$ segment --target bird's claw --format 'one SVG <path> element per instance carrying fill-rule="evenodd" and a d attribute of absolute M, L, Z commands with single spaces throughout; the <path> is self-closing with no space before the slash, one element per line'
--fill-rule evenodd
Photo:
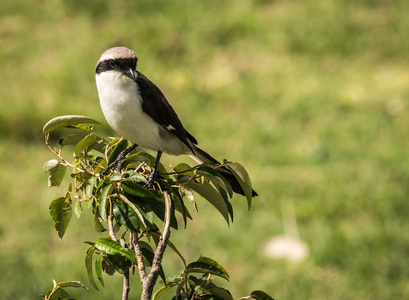
<path fill-rule="evenodd" d="M 127 154 L 128 154 L 137 147 L 137 144 L 134 144 L 132 145 L 121 152 L 115 160 L 110 164 L 109 164 L 107 168 L 103 170 L 102 175 L 107 175 L 110 170 L 117 166 L 117 171 L 119 172 L 122 168 L 123 162 Z"/>
<path fill-rule="evenodd" d="M 155 170 L 149 175 L 148 179 L 148 183 L 147 183 L 143 186 L 148 189 L 150 189 L 153 185 L 158 176 L 158 172 Z"/>

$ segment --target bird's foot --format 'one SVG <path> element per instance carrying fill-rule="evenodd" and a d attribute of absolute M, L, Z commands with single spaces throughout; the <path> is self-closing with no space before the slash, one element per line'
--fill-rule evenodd
<path fill-rule="evenodd" d="M 123 162 L 127 154 L 128 154 L 138 146 L 135 144 L 134 144 L 129 147 L 121 152 L 120 153 L 116 159 L 110 164 L 108 166 L 102 173 L 104 176 L 108 174 L 108 172 L 116 166 L 117 166 L 117 171 L 120 171 L 122 168 Z"/>
<path fill-rule="evenodd" d="M 152 172 L 151 173 L 148 178 L 148 183 L 143 187 L 147 188 L 151 188 L 153 185 L 158 176 L 158 169 L 159 163 L 162 153 L 162 151 L 158 151 L 155 163 L 155 165 Z"/>
<path fill-rule="evenodd" d="M 150 189 L 153 185 L 158 176 L 158 171 L 156 169 L 149 175 L 148 179 L 148 183 L 144 185 L 145 188 Z"/>
<path fill-rule="evenodd" d="M 118 166 L 117 169 L 120 170 L 122 166 L 122 164 L 124 157 L 120 157 L 120 154 L 117 159 L 115 159 L 112 163 L 108 165 L 108 167 L 103 170 L 102 175 L 104 175 L 104 176 L 108 174 L 108 172 L 116 166 Z"/>

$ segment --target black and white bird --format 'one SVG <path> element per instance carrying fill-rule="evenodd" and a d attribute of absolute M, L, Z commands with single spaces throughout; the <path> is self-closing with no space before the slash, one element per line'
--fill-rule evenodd
<path fill-rule="evenodd" d="M 107 122 L 118 134 L 134 143 L 126 152 L 122 154 L 122 158 L 138 145 L 151 150 L 157 151 L 156 165 L 149 179 L 151 185 L 156 178 L 157 174 L 157 165 L 163 152 L 173 155 L 180 155 L 184 154 L 192 156 L 199 163 L 203 162 L 215 165 L 220 165 L 218 161 L 197 146 L 197 141 L 191 134 L 186 131 L 174 110 L 158 87 L 136 69 L 138 57 L 135 52 L 125 47 L 115 47 L 107 50 L 101 55 L 96 68 L 96 81 L 101 107 Z M 226 167 L 218 168 L 222 175 L 231 185 L 234 192 L 245 195 L 238 181 Z M 253 197 L 258 195 L 253 189 Z"/>

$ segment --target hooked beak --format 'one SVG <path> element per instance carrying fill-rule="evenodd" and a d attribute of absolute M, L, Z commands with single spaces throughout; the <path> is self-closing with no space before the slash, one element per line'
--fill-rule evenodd
<path fill-rule="evenodd" d="M 136 70 L 135 70 L 131 68 L 127 69 L 125 72 L 124 70 L 124 75 L 125 75 L 135 81 L 137 78 L 138 77 L 137 74 Z"/>

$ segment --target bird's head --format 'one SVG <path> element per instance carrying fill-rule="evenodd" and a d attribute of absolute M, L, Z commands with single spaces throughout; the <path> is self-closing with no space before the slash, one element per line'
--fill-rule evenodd
<path fill-rule="evenodd" d="M 96 75 L 106 72 L 111 72 L 115 73 L 119 76 L 124 75 L 134 80 L 136 79 L 137 75 L 136 71 L 135 71 L 137 63 L 138 58 L 135 52 L 125 47 L 115 47 L 107 50 L 102 54 L 97 64 L 96 69 Z"/>

